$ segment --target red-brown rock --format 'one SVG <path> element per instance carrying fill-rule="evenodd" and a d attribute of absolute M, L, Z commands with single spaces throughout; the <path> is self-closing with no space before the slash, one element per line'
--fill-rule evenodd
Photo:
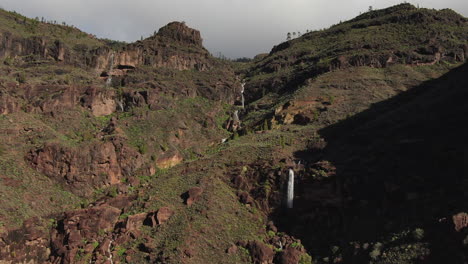
<path fill-rule="evenodd" d="M 295 248 L 289 247 L 288 248 L 281 252 L 279 259 L 279 264 L 298 264 L 301 256 L 303 253 Z"/>
<path fill-rule="evenodd" d="M 105 142 L 78 149 L 67 147 L 54 143 L 49 143 L 45 145 L 40 149 L 30 151 L 26 158 L 31 164 L 33 168 L 58 181 L 63 182 L 70 186 L 71 191 L 80 195 L 86 195 L 92 192 L 93 187 L 100 187 L 104 185 L 115 184 L 120 183 L 123 176 L 129 176 L 133 171 L 141 166 L 143 162 L 140 154 L 133 150 L 117 142 Z"/>
<path fill-rule="evenodd" d="M 468 214 L 463 212 L 452 216 L 453 222 L 455 226 L 455 230 L 458 232 L 465 228 L 466 227 L 468 227 Z"/>
<path fill-rule="evenodd" d="M 253 261 L 256 264 L 269 264 L 273 263 L 274 252 L 271 248 L 261 242 L 257 241 L 250 241 L 247 246 Z"/>
<path fill-rule="evenodd" d="M 163 224 L 168 221 L 170 217 L 174 214 L 174 211 L 168 207 L 163 207 L 159 209 L 156 215 L 156 218 L 159 225 Z"/>
<path fill-rule="evenodd" d="M 199 199 L 200 195 L 203 193 L 203 189 L 199 187 L 191 187 L 187 193 L 186 205 L 190 206 Z"/>

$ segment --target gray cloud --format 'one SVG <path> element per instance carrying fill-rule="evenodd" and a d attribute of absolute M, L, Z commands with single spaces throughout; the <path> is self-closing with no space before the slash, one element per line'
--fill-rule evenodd
<path fill-rule="evenodd" d="M 159 28 L 172 21 L 185 21 L 191 27 L 200 30 L 204 39 L 204 45 L 214 54 L 220 52 L 231 58 L 242 57 L 252 57 L 259 53 L 269 52 L 272 46 L 284 41 L 287 32 L 313 30 L 324 28 L 343 20 L 351 19 L 372 5 L 375 9 L 388 7 L 402 2 L 397 0 L 197 0 L 79 0 L 2 0 L 0 6 L 8 10 L 14 10 L 29 17 L 44 17 L 49 20 L 64 21 L 99 37 L 126 41 L 131 42 L 150 35 Z M 423 7 L 440 9 L 450 8 L 465 16 L 468 14 L 468 5 L 465 0 L 419 0 L 410 3 Z"/>

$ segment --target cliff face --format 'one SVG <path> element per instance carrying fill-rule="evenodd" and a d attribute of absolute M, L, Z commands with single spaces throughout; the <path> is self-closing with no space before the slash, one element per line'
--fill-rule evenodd
<path fill-rule="evenodd" d="M 179 70 L 193 69 L 204 72 L 213 66 L 213 61 L 210 57 L 209 53 L 202 45 L 202 40 L 199 31 L 187 27 L 184 23 L 172 22 L 159 30 L 157 34 L 147 39 L 126 45 L 121 48 L 111 48 L 102 42 L 100 46 L 96 47 L 83 44 L 79 45 L 69 46 L 63 39 L 37 35 L 28 37 L 18 36 L 9 31 L 0 32 L 0 59 L 12 57 L 25 57 L 24 60 L 47 59 L 76 66 L 93 68 L 98 74 L 112 75 L 125 72 L 121 70 L 133 69 L 139 66 L 163 67 Z M 108 71 L 115 68 L 116 72 Z"/>

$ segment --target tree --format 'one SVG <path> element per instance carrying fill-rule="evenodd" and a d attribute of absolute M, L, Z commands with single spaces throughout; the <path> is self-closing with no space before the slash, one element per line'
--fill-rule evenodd
<path fill-rule="evenodd" d="M 293 37 L 296 37 L 296 32 L 293 32 Z"/>
<path fill-rule="evenodd" d="M 289 31 L 287 34 L 287 39 L 285 40 L 291 40 L 291 34 Z"/>
<path fill-rule="evenodd" d="M 368 9 L 369 12 L 373 11 L 373 7 L 371 6 L 369 6 L 369 11 Z"/>

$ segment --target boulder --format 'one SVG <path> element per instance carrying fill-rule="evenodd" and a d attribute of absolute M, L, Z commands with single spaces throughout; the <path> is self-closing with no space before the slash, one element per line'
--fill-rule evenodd
<path fill-rule="evenodd" d="M 259 241 L 249 241 L 248 245 L 247 246 L 251 256 L 254 264 L 269 264 L 273 263 L 273 261 L 274 253 L 272 249 L 263 243 Z"/>
<path fill-rule="evenodd" d="M 298 264 L 301 256 L 303 253 L 297 249 L 292 247 L 288 247 L 288 248 L 281 252 L 280 256 L 279 257 L 279 264 Z"/>
<path fill-rule="evenodd" d="M 200 196 L 203 192 L 203 189 L 199 187 L 193 187 L 189 189 L 186 196 L 187 196 L 186 202 L 187 206 L 190 206 L 198 200 Z"/>
<path fill-rule="evenodd" d="M 161 225 L 168 221 L 170 217 L 174 214 L 174 211 L 168 207 L 161 207 L 156 214 L 157 223 L 160 225 Z"/>
<path fill-rule="evenodd" d="M 458 232 L 467 227 L 468 227 L 468 214 L 463 212 L 452 216 L 453 221 L 455 228 L 456 231 Z"/>

